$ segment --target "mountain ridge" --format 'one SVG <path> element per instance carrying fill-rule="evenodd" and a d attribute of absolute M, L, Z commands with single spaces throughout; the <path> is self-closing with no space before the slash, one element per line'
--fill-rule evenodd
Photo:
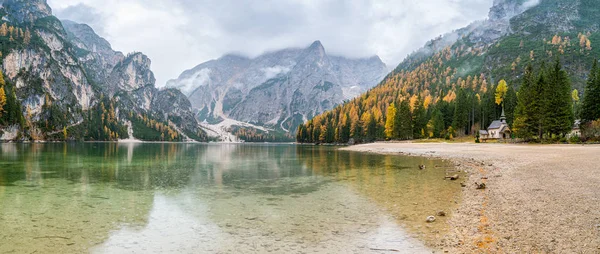
<path fill-rule="evenodd" d="M 2 49 L 2 70 L 6 78 L 6 84 L 1 85 L 11 99 L 10 112 L 0 115 L 0 131 L 4 140 L 59 140 L 63 139 L 116 141 L 125 138 L 133 139 L 175 141 L 191 140 L 206 141 L 205 133 L 199 128 L 184 95 L 171 89 L 156 89 L 150 58 L 136 51 L 127 55 L 113 50 L 109 42 L 95 33 L 91 27 L 70 21 L 61 21 L 54 17 L 45 0 L 4 0 L 0 9 L 1 16 L 0 41 L 5 45 Z M 134 138 L 128 135 L 133 132 Z"/>
<path fill-rule="evenodd" d="M 309 118 L 359 94 L 378 83 L 387 72 L 387 67 L 378 56 L 351 59 L 339 56 L 328 55 L 321 41 L 315 41 L 305 48 L 289 48 L 268 52 L 253 58 L 232 54 L 227 54 L 217 59 L 208 61 L 183 72 L 178 78 L 167 82 L 167 87 L 181 88 L 198 111 L 199 120 L 215 124 L 225 119 L 229 119 L 258 126 L 264 126 L 277 131 L 293 131 L 294 126 Z"/>

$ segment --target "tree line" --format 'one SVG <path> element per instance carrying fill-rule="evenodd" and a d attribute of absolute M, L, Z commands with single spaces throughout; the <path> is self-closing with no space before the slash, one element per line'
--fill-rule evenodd
<path fill-rule="evenodd" d="M 600 70 L 595 62 L 588 79 L 583 100 L 579 100 L 579 92 L 572 89 L 569 76 L 558 59 L 552 64 L 543 62 L 535 69 L 532 64 L 526 66 L 518 91 L 511 85 L 502 80 L 495 85 L 488 85 L 487 80 L 475 86 L 466 85 L 460 80 L 456 81 L 459 85 L 452 85 L 446 90 L 439 86 L 437 95 L 433 98 L 423 99 L 418 91 L 411 93 L 403 87 L 394 91 L 384 83 L 362 96 L 315 117 L 298 127 L 296 138 L 300 143 L 335 143 L 364 142 L 387 140 L 403 140 L 429 138 L 452 138 L 456 136 L 477 135 L 479 129 L 486 129 L 491 122 L 498 119 L 502 111 L 506 112 L 507 123 L 513 130 L 513 138 L 519 138 L 526 141 L 540 141 L 565 139 L 571 133 L 576 119 L 580 119 L 585 139 L 594 138 L 594 131 L 600 133 L 600 129 L 596 130 L 592 126 L 600 126 Z M 377 101 L 391 96 L 392 100 Z"/>

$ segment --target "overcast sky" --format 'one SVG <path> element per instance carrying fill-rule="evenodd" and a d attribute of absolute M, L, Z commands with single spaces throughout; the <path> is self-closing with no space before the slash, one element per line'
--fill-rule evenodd
<path fill-rule="evenodd" d="M 425 42 L 437 36 L 465 26 L 473 21 L 485 19 L 493 0 L 47 0 L 57 17 L 90 25 L 100 35 L 109 41 L 114 49 L 125 53 L 134 51 L 143 52 L 151 58 L 153 70 L 157 79 L 157 86 L 164 86 L 167 80 L 178 77 L 180 73 L 201 63 L 229 53 L 237 53 L 252 57 L 267 51 L 290 47 L 305 47 L 316 40 L 320 40 L 329 54 L 351 57 L 363 57 L 378 55 L 391 68 L 395 67 L 406 55 L 423 46 Z"/>

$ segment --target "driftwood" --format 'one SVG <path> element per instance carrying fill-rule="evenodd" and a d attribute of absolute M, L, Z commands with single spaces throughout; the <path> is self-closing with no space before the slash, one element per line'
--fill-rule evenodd
<path fill-rule="evenodd" d="M 374 248 L 370 248 L 370 250 L 377 251 L 385 251 L 396 252 L 400 252 L 400 250 L 394 249 L 384 249 Z"/>
<path fill-rule="evenodd" d="M 69 237 L 59 236 L 41 236 L 39 237 L 34 237 L 34 239 L 52 238 L 58 238 L 67 240 L 71 239 Z"/>

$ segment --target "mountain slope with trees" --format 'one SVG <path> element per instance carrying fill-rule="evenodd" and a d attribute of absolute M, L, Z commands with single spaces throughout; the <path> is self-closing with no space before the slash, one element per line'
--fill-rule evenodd
<path fill-rule="evenodd" d="M 488 19 L 432 40 L 421 49 L 409 56 L 376 87 L 357 98 L 320 115 L 299 126 L 297 136 L 299 142 L 331 143 L 362 142 L 389 139 L 408 139 L 438 137 L 447 138 L 458 135 L 475 135 L 479 129 L 484 129 L 493 121 L 499 118 L 504 107 L 509 125 L 514 126 L 518 104 L 527 93 L 526 89 L 518 97 L 517 92 L 523 83 L 532 83 L 532 87 L 538 85 L 544 88 L 531 89 L 535 92 L 545 90 L 544 95 L 558 98 L 550 102 L 543 98 L 520 103 L 535 103 L 538 110 L 554 111 L 550 106 L 557 106 L 556 116 L 544 116 L 552 121 L 561 121 L 550 127 L 544 122 L 535 132 L 518 132 L 522 138 L 531 139 L 564 136 L 567 126 L 572 126 L 578 108 L 571 105 L 579 105 L 590 69 L 600 54 L 600 46 L 595 46 L 600 37 L 600 8 L 594 1 L 584 0 L 567 1 L 551 0 L 542 0 L 536 5 L 531 5 L 532 1 L 510 0 L 497 0 L 491 9 Z M 519 125 L 532 120 L 523 118 L 523 110 L 519 109 Z"/>
<path fill-rule="evenodd" d="M 200 129 L 191 109 L 191 104 L 181 92 L 170 89 L 159 90 L 154 86 L 155 81 L 148 57 L 140 53 L 123 54 L 113 50 L 108 42 L 99 36 L 87 25 L 66 21 L 61 21 L 52 15 L 51 9 L 45 0 L 4 0 L 0 9 L 0 38 L 3 81 L 0 86 L 0 99 L 0 140 L 90 140 L 111 141 L 128 138 L 139 138 L 145 140 L 177 141 L 190 140 L 206 141 L 206 134 Z"/>

